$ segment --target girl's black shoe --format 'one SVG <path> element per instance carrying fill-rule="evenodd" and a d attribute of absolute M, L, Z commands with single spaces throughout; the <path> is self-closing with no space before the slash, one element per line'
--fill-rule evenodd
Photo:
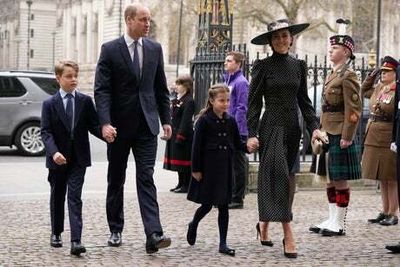
<path fill-rule="evenodd" d="M 257 241 L 259 236 L 260 236 L 260 241 L 263 246 L 267 246 L 271 247 L 273 246 L 273 242 L 271 240 L 267 240 L 265 241 L 261 240 L 261 236 L 260 227 L 259 221 L 256 225 L 257 235 Z"/>
<path fill-rule="evenodd" d="M 196 241 L 197 231 L 197 227 L 193 225 L 193 222 L 190 222 L 188 225 L 187 240 L 188 244 L 192 246 L 194 245 Z"/>
<path fill-rule="evenodd" d="M 231 256 L 235 256 L 235 250 L 233 249 L 228 248 L 230 247 L 225 246 L 224 247 L 220 247 L 219 249 L 219 253 L 225 254 Z"/>

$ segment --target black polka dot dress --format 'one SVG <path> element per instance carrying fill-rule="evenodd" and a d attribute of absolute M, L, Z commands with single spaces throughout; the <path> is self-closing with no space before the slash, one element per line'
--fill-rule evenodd
<path fill-rule="evenodd" d="M 298 106 L 301 111 L 310 132 L 318 128 L 319 124 L 307 92 L 307 70 L 306 63 L 287 54 L 280 54 L 274 53 L 271 57 L 260 60 L 254 64 L 250 86 L 248 108 L 248 117 L 249 137 L 258 137 L 260 144 L 259 150 L 260 158 L 258 181 L 258 195 L 259 217 L 260 221 L 268 221 L 289 222 L 293 219 L 289 199 L 289 173 L 295 162 L 299 147 L 301 132 L 298 117 Z M 263 99 L 265 104 L 263 112 Z M 261 112 L 262 116 L 260 121 Z"/>

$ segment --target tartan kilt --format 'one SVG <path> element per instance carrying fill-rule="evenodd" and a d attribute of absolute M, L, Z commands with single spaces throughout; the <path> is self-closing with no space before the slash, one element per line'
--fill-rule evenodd
<path fill-rule="evenodd" d="M 341 135 L 332 135 L 328 134 L 329 142 L 329 150 L 328 148 L 329 156 L 328 160 L 329 178 L 331 181 L 352 180 L 361 179 L 361 167 L 360 162 L 358 158 L 359 152 L 359 146 L 353 142 L 347 149 L 340 149 L 340 143 Z"/>

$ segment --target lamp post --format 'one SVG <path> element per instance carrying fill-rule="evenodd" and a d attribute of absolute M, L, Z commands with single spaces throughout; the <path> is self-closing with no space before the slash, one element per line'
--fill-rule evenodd
<path fill-rule="evenodd" d="M 32 0 L 27 0 L 26 3 L 28 6 L 28 30 L 27 47 L 27 70 L 31 69 L 30 68 L 30 31 L 31 13 L 31 6 L 33 2 Z"/>
<path fill-rule="evenodd" d="M 51 69 L 54 66 L 55 62 L 55 37 L 56 33 L 55 29 L 52 33 L 52 60 Z"/>
<path fill-rule="evenodd" d="M 376 50 L 376 66 L 379 66 L 380 64 L 380 35 L 381 17 L 381 0 L 378 0 L 377 17 L 377 33 Z"/>
<path fill-rule="evenodd" d="M 178 37 L 177 54 L 176 77 L 180 76 L 179 75 L 179 67 L 180 59 L 181 41 L 181 37 L 182 19 L 182 14 L 183 4 L 183 0 L 181 0 L 180 3 L 180 11 L 179 22 Z"/>

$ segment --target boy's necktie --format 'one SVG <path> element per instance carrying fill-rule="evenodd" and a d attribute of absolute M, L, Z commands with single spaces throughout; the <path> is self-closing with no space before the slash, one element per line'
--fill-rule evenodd
<path fill-rule="evenodd" d="M 66 109 L 66 115 L 69 127 L 70 127 L 71 132 L 72 134 L 73 124 L 73 102 L 72 104 L 73 95 L 69 93 L 67 94 L 66 95 L 67 100 Z"/>

